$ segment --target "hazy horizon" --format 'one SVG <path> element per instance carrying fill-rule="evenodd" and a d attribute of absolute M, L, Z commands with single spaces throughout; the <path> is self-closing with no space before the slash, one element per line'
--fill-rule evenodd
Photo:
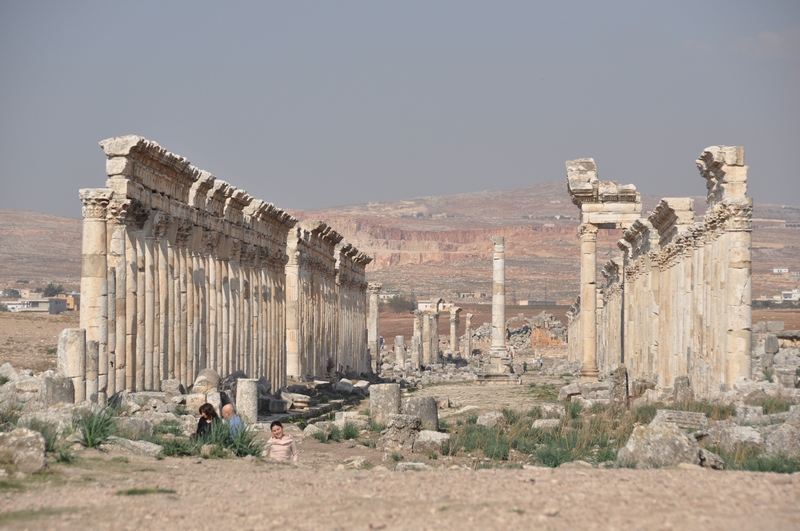
<path fill-rule="evenodd" d="M 0 209 L 21 209 L 79 218 L 78 189 L 105 186 L 105 158 L 97 142 L 113 136 L 140 134 L 256 197 L 284 209 L 307 210 L 492 190 L 503 191 L 565 179 L 565 160 L 595 157 L 601 179 L 634 184 L 642 194 L 662 196 L 702 196 L 706 188 L 693 163 L 705 147 L 718 144 L 744 145 L 749 172 L 749 194 L 759 203 L 800 205 L 800 189 L 786 163 L 800 143 L 800 4 L 788 1 L 756 4 L 744 2 L 601 3 L 582 1 L 556 3 L 404 2 L 400 4 L 240 2 L 13 2 L 0 0 Z"/>

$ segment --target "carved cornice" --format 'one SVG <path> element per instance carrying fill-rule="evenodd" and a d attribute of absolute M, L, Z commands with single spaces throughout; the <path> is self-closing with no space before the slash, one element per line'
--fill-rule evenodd
<path fill-rule="evenodd" d="M 173 221 L 172 217 L 162 212 L 157 212 L 153 218 L 153 236 L 157 238 L 166 238 Z"/>

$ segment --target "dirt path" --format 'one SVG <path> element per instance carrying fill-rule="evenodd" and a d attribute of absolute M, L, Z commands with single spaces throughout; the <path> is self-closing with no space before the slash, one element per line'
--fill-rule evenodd
<path fill-rule="evenodd" d="M 322 444 L 309 440 L 300 444 L 305 462 L 297 467 L 237 459 L 209 460 L 194 458 L 157 459 L 85 450 L 76 465 L 51 465 L 51 473 L 23 483 L 25 491 L 6 490 L 0 494 L 0 529 L 188 529 L 446 529 L 797 529 L 800 525 L 800 476 L 676 469 L 645 471 L 567 467 L 556 469 L 496 470 L 452 469 L 444 457 L 424 471 L 395 472 L 378 465 L 370 470 L 337 470 L 337 464 L 324 457 L 330 447 L 338 446 L 336 454 L 362 452 L 343 443 Z M 167 491 L 143 495 L 121 495 L 117 492 L 135 488 Z"/>

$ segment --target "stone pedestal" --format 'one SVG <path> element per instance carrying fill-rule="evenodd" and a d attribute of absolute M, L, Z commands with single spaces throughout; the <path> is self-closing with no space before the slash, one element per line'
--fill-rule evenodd
<path fill-rule="evenodd" d="M 412 415 L 420 418 L 422 429 L 427 430 L 438 431 L 439 427 L 438 418 L 438 409 L 435 397 L 410 397 L 402 399 L 401 413 L 405 415 Z"/>
<path fill-rule="evenodd" d="M 237 412 L 244 422 L 248 424 L 253 424 L 257 422 L 258 414 L 258 380 L 254 379 L 247 379 L 241 378 L 237 380 L 236 393 L 236 406 Z"/>
<path fill-rule="evenodd" d="M 395 414 L 399 414 L 401 407 L 401 393 L 399 384 L 379 384 L 370 386 L 369 390 L 370 394 L 370 419 L 377 424 L 387 425 L 389 420 L 389 416 Z"/>

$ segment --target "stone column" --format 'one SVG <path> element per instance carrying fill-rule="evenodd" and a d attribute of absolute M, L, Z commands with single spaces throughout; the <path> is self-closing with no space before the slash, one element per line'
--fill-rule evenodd
<path fill-rule="evenodd" d="M 419 310 L 414 310 L 412 343 L 411 350 L 411 356 L 412 368 L 417 369 L 420 367 L 421 357 L 421 313 Z"/>
<path fill-rule="evenodd" d="M 395 356 L 395 363 L 402 367 L 404 366 L 405 354 L 404 336 L 400 335 L 395 336 L 394 350 Z"/>
<path fill-rule="evenodd" d="M 460 354 L 460 347 L 458 338 L 459 314 L 462 310 L 462 309 L 451 305 L 450 312 L 450 345 L 452 353 L 454 357 Z"/>
<path fill-rule="evenodd" d="M 388 424 L 389 416 L 400 412 L 401 404 L 400 384 L 377 384 L 370 386 L 369 390 L 370 396 L 370 418 L 375 424 L 384 425 Z"/>
<path fill-rule="evenodd" d="M 431 322 L 429 310 L 421 312 L 422 317 L 421 324 L 421 334 L 422 354 L 421 363 L 427 365 L 432 363 L 431 332 Z"/>
<path fill-rule="evenodd" d="M 368 337 L 368 341 L 371 358 L 371 367 L 373 372 L 377 373 L 380 368 L 379 320 L 379 293 L 382 286 L 380 283 L 369 283 L 368 287 L 369 299 L 369 310 L 367 323 Z"/>
<path fill-rule="evenodd" d="M 83 204 L 83 215 L 84 219 L 82 245 L 81 286 L 81 301 L 80 322 L 81 328 L 86 330 L 86 340 L 98 342 L 98 378 L 95 384 L 95 399 L 105 403 L 105 394 L 107 390 L 108 360 L 108 286 L 106 217 L 108 204 L 114 194 L 111 189 L 81 189 L 80 198 Z"/>
<path fill-rule="evenodd" d="M 59 334 L 58 345 L 58 368 L 61 373 L 72 380 L 74 389 L 74 403 L 78 404 L 82 402 L 86 399 L 86 386 L 85 382 L 86 372 L 86 333 L 84 329 L 65 329 Z"/>
<path fill-rule="evenodd" d="M 597 359 L 597 317 L 596 312 L 597 302 L 596 279 L 596 251 L 597 227 L 589 223 L 585 223 L 580 226 L 581 250 L 581 312 L 583 339 L 583 350 L 582 365 L 580 373 L 581 381 L 597 381 L 598 376 Z"/>
<path fill-rule="evenodd" d="M 494 248 L 493 255 L 493 286 L 492 309 L 492 326 L 490 356 L 493 371 L 507 372 L 499 370 L 503 359 L 507 357 L 505 317 L 505 272 L 504 237 L 493 237 Z"/>
<path fill-rule="evenodd" d="M 253 424 L 257 422 L 258 404 L 258 392 L 257 379 L 247 379 L 241 378 L 237 380 L 236 401 L 236 406 L 237 412 L 244 422 L 248 424 Z"/>
<path fill-rule="evenodd" d="M 475 316 L 471 313 L 467 313 L 466 316 L 466 331 L 465 331 L 467 339 L 466 340 L 466 351 L 467 357 L 472 356 L 472 317 Z"/>

